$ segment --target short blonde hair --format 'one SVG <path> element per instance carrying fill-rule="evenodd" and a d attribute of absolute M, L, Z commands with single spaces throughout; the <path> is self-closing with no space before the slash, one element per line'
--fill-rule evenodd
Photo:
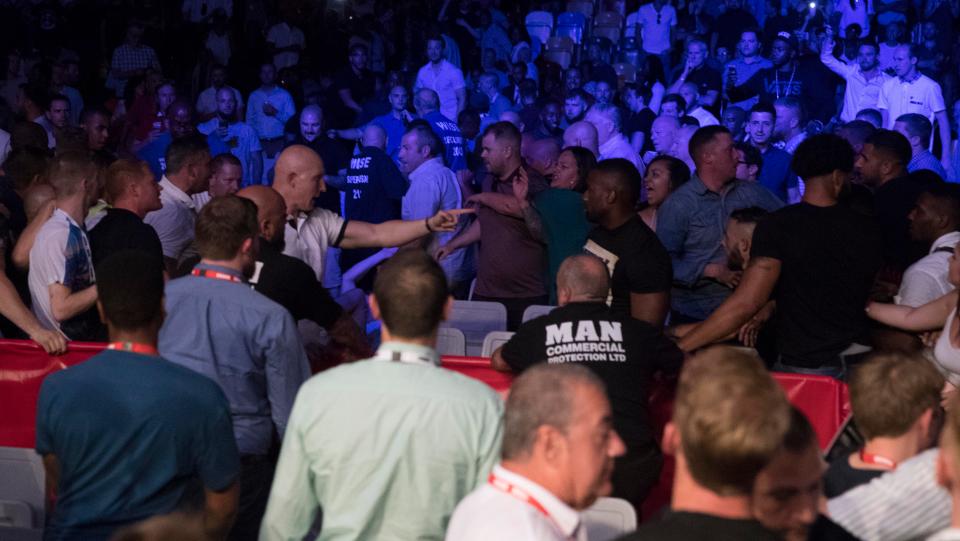
<path fill-rule="evenodd" d="M 143 160 L 131 159 L 120 159 L 108 166 L 105 173 L 104 196 L 105 200 L 112 205 L 116 204 L 117 200 L 123 197 L 127 191 L 128 187 L 132 184 L 148 175 L 152 178 L 152 174 L 147 163 Z"/>
<path fill-rule="evenodd" d="M 901 353 L 885 353 L 873 356 L 866 362 L 854 369 L 850 383 L 851 406 L 857 426 L 865 438 L 870 439 L 878 437 L 897 437 L 906 433 L 926 410 L 939 406 L 945 379 L 930 361 L 920 356 L 912 356 Z"/>
<path fill-rule="evenodd" d="M 680 447 L 691 475 L 698 484 L 720 495 L 749 494 L 756 477 L 781 447 L 790 424 L 790 406 L 784 393 L 755 355 L 731 347 L 714 347 L 699 354 L 686 362 L 680 377 L 672 421 L 680 435 Z"/>

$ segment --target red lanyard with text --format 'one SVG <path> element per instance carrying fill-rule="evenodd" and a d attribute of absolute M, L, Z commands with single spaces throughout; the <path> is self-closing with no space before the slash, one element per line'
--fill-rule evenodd
<path fill-rule="evenodd" d="M 107 349 L 131 352 L 144 355 L 159 356 L 159 353 L 156 347 L 148 344 L 131 342 L 112 342 L 107 345 Z"/>
<path fill-rule="evenodd" d="M 196 276 L 238 283 L 243 283 L 242 279 L 236 276 L 230 274 L 208 269 L 195 269 L 190 273 L 194 276 Z"/>
<path fill-rule="evenodd" d="M 860 450 L 859 456 L 862 462 L 866 464 L 881 466 L 891 469 L 896 469 L 897 463 L 885 457 L 865 452 L 864 450 Z"/>
<path fill-rule="evenodd" d="M 526 491 L 501 478 L 497 477 L 493 472 L 488 477 L 489 484 L 495 488 L 521 501 L 530 505 L 553 523 L 562 534 L 562 530 L 543 505 Z"/>

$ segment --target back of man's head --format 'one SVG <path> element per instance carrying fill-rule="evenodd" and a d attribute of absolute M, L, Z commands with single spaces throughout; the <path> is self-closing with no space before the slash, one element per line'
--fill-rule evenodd
<path fill-rule="evenodd" d="M 158 259 L 142 251 L 119 251 L 108 256 L 96 267 L 97 281 L 97 299 L 102 319 L 113 329 L 129 331 L 144 329 L 152 325 L 158 328 L 162 318 L 162 306 L 164 290 L 163 266 Z"/>
<path fill-rule="evenodd" d="M 960 230 L 960 185 L 940 181 L 934 183 L 921 195 L 926 197 L 930 204 L 929 211 L 933 213 L 939 222 L 941 220 L 948 232 Z"/>
<path fill-rule="evenodd" d="M 918 139 L 917 145 L 921 148 L 925 148 L 929 146 L 932 133 L 932 125 L 929 119 L 922 115 L 915 113 L 910 113 L 899 116 L 896 120 L 896 124 L 902 124 L 903 128 L 903 132 L 899 132 L 910 139 L 914 137 Z"/>
<path fill-rule="evenodd" d="M 877 129 L 878 129 L 883 125 L 882 114 L 877 109 L 869 108 L 858 111 L 856 115 L 855 119 L 867 122 Z"/>
<path fill-rule="evenodd" d="M 802 125 L 805 116 L 803 107 L 803 103 L 797 96 L 785 96 L 777 99 L 774 103 L 775 107 L 779 107 L 781 111 L 785 112 Z"/>
<path fill-rule="evenodd" d="M 642 177 L 636 167 L 629 161 L 623 158 L 614 158 L 598 162 L 592 173 L 600 173 L 613 191 L 617 193 L 617 204 L 624 208 L 635 206 L 640 194 L 640 188 L 642 181 Z"/>
<path fill-rule="evenodd" d="M 847 140 L 851 145 L 855 152 L 859 152 L 865 142 L 877 129 L 873 124 L 864 120 L 854 120 L 845 124 L 837 130 L 837 135 Z"/>
<path fill-rule="evenodd" d="M 939 407 L 944 379 L 933 365 L 923 357 L 911 356 L 899 353 L 886 353 L 876 355 L 854 369 L 850 384 L 851 405 L 858 428 L 867 440 L 879 437 L 896 438 L 908 432 L 926 412 Z"/>
<path fill-rule="evenodd" d="M 112 205 L 116 205 L 117 201 L 124 197 L 131 185 L 146 176 L 151 174 L 148 166 L 145 161 L 134 159 L 119 159 L 113 163 L 107 168 L 105 173 L 104 196 L 105 200 Z"/>
<path fill-rule="evenodd" d="M 259 226 L 257 218 L 258 210 L 255 204 L 248 199 L 229 195 L 214 198 L 202 208 L 196 223 L 195 243 L 200 256 L 205 259 L 217 261 L 233 260 L 240 252 L 245 241 L 259 236 Z"/>
<path fill-rule="evenodd" d="M 714 125 L 697 129 L 689 140 L 688 148 L 690 156 L 697 165 L 697 169 L 701 169 L 705 153 L 710 145 L 714 143 L 717 138 L 720 134 L 725 134 L 730 135 L 729 129 L 721 125 Z"/>
<path fill-rule="evenodd" d="M 182 138 L 173 140 L 168 147 L 165 154 L 166 172 L 167 175 L 176 175 L 182 172 L 185 167 L 193 163 L 201 155 L 205 152 L 209 154 L 209 147 L 205 138 L 200 135 L 192 135 Z"/>
<path fill-rule="evenodd" d="M 602 302 L 606 299 L 609 288 L 609 276 L 607 268 L 603 262 L 595 256 L 584 254 L 569 256 L 561 264 L 557 273 L 557 289 L 563 299 L 560 304 L 572 302 L 593 301 Z"/>
<path fill-rule="evenodd" d="M 538 436 L 539 429 L 546 425 L 562 432 L 571 424 L 575 413 L 573 397 L 575 389 L 580 385 L 586 385 L 605 392 L 604 384 L 591 370 L 578 364 L 550 364 L 542 363 L 529 368 L 513 382 L 505 407 L 501 456 L 503 460 L 522 462 L 531 458 Z"/>
<path fill-rule="evenodd" d="M 14 124 L 10 134 L 11 135 L 10 144 L 12 150 L 29 147 L 41 151 L 48 152 L 49 139 L 44 128 L 35 122 L 29 121 L 21 121 Z"/>
<path fill-rule="evenodd" d="M 439 97 L 435 91 L 428 89 L 421 89 L 414 95 L 414 107 L 417 112 L 422 115 L 439 110 L 440 106 Z"/>
<path fill-rule="evenodd" d="M 910 144 L 906 137 L 896 131 L 883 129 L 878 129 L 865 142 L 873 147 L 874 151 L 881 159 L 886 160 L 899 165 L 901 169 L 905 169 L 912 158 L 912 149 Z"/>
<path fill-rule="evenodd" d="M 85 152 L 66 152 L 54 158 L 50 164 L 47 174 L 47 180 L 54 190 L 58 199 L 68 198 L 85 190 L 84 181 L 96 181 L 97 167 Z"/>
<path fill-rule="evenodd" d="M 421 250 L 411 250 L 400 251 L 379 268 L 374 285 L 373 294 L 383 324 L 393 336 L 410 339 L 427 338 L 434 335 L 443 318 L 449 295 L 447 280 L 442 270 L 435 260 Z"/>
<path fill-rule="evenodd" d="M 839 171 L 850 174 L 853 170 L 854 164 L 854 155 L 853 150 L 849 142 L 839 136 L 831 134 L 819 134 L 803 141 L 797 148 L 792 159 L 792 167 L 799 177 L 806 182 Z"/>
<path fill-rule="evenodd" d="M 2 165 L 5 176 L 12 182 L 14 188 L 18 190 L 25 190 L 36 179 L 42 177 L 49 164 L 49 155 L 46 151 L 30 147 L 21 147 L 11 151 Z"/>
<path fill-rule="evenodd" d="M 790 406 L 782 390 L 755 356 L 728 347 L 715 347 L 701 353 L 686 362 L 680 377 L 674 409 L 672 424 L 678 439 L 678 449 L 693 480 L 700 486 L 722 496 L 742 496 L 750 493 L 755 478 L 781 445 L 789 427 Z"/>
<path fill-rule="evenodd" d="M 484 140 L 491 135 L 498 142 L 514 149 L 514 154 L 520 156 L 521 136 L 520 130 L 514 124 L 504 121 L 500 121 L 489 126 L 484 130 L 483 135 Z"/>

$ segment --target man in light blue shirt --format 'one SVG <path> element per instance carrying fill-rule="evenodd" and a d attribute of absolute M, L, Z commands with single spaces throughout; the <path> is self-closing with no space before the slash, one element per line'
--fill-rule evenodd
<path fill-rule="evenodd" d="M 760 184 L 735 180 L 738 157 L 730 131 L 721 126 L 709 126 L 698 130 L 690 140 L 690 154 L 696 165 L 696 175 L 670 195 L 658 211 L 657 235 L 670 255 L 673 268 L 673 289 L 671 295 L 671 305 L 675 323 L 680 323 L 704 320 L 725 300 L 739 280 L 739 275 L 727 269 L 724 250 L 721 243 L 726 222 L 733 211 L 754 206 L 770 211 L 780 209 L 784 204 Z"/>
<path fill-rule="evenodd" d="M 480 382 L 441 368 L 435 345 L 439 324 L 453 306 L 444 275 L 438 264 L 422 250 L 403 250 L 380 268 L 370 300 L 371 312 L 382 321 L 383 344 L 374 358 L 327 370 L 305 383 L 293 407 L 260 535 L 261 540 L 301 540 L 308 532 L 320 507 L 323 511 L 323 526 L 318 540 L 441 539 L 457 502 L 485 481 L 500 452 L 502 402 L 492 389 Z"/>
<path fill-rule="evenodd" d="M 235 435 L 241 458 L 240 507 L 232 539 L 255 539 L 273 475 L 275 445 L 283 436 L 297 390 L 311 373 L 294 320 L 284 308 L 252 289 L 246 280 L 254 271 L 259 233 L 256 206 L 248 200 L 229 195 L 216 198 L 204 206 L 197 221 L 195 243 L 202 259 L 190 275 L 167 283 L 165 294 L 167 318 L 160 332 L 159 349 L 166 359 L 208 376 L 219 384 L 230 403 Z"/>
<path fill-rule="evenodd" d="M 933 153 L 928 150 L 932 134 L 932 125 L 929 119 L 922 115 L 914 113 L 908 113 L 897 118 L 894 124 L 894 130 L 905 136 L 910 143 L 913 157 L 907 166 L 907 171 L 911 173 L 920 170 L 927 169 L 939 175 L 942 179 L 947 180 L 948 176 L 941 162 Z"/>

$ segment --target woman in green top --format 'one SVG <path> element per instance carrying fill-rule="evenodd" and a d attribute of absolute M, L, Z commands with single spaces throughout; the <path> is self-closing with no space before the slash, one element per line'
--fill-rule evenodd
<path fill-rule="evenodd" d="M 557 304 L 555 278 L 561 262 L 570 255 L 581 253 L 588 233 L 592 226 L 586 218 L 582 195 L 586 188 L 587 175 L 596 166 L 596 158 L 592 152 L 582 147 L 567 147 L 559 155 L 549 189 L 537 194 L 530 205 L 523 209 L 525 220 L 531 233 L 547 245 L 548 267 L 546 282 L 549 287 L 551 304 Z"/>

